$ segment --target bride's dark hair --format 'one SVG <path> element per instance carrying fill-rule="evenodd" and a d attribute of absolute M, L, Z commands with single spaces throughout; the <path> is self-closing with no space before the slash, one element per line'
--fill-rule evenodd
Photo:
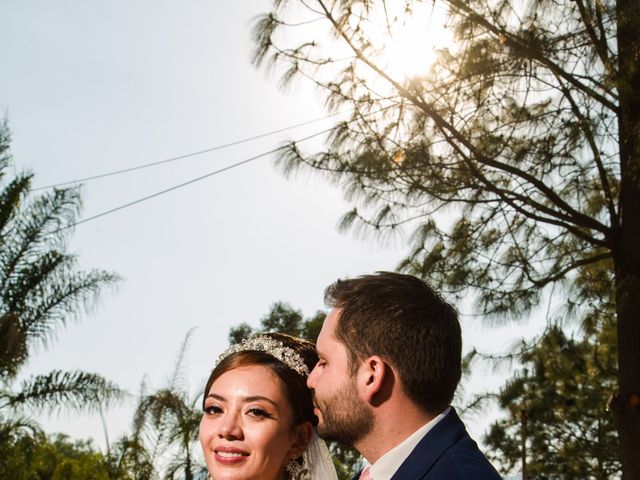
<path fill-rule="evenodd" d="M 281 361 L 265 352 L 253 350 L 247 350 L 232 353 L 221 360 L 212 371 L 206 384 L 203 397 L 203 409 L 205 399 L 214 381 L 225 373 L 238 368 L 254 365 L 261 365 L 269 367 L 280 380 L 284 391 L 293 411 L 293 427 L 308 421 L 315 426 L 318 420 L 313 413 L 313 405 L 311 393 L 306 384 L 307 376 L 297 372 Z M 302 359 L 310 372 L 317 362 L 318 358 L 315 347 L 311 342 L 282 333 L 266 333 L 261 334 L 279 342 L 295 351 Z"/>

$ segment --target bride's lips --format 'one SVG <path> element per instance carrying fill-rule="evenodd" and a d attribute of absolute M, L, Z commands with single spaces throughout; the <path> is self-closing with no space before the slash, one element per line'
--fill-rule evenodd
<path fill-rule="evenodd" d="M 240 449 L 233 447 L 221 446 L 214 449 L 215 456 L 215 460 L 220 463 L 230 465 L 240 463 L 244 461 L 249 457 L 249 453 Z"/>

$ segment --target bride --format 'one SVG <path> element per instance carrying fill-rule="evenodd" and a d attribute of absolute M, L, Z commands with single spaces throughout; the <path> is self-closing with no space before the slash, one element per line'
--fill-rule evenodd
<path fill-rule="evenodd" d="M 306 385 L 306 379 L 318 358 L 312 343 L 284 334 L 271 333 L 256 336 L 230 347 L 219 358 L 207 382 L 203 402 L 203 416 L 200 424 L 199 437 L 211 480 L 338 480 L 327 446 L 313 431 L 317 420 L 314 415 L 311 394 Z"/>

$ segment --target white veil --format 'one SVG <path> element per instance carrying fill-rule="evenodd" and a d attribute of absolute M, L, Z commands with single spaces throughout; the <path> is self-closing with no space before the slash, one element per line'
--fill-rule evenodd
<path fill-rule="evenodd" d="M 310 480 L 337 480 L 337 474 L 328 448 L 323 440 L 319 438 L 315 432 L 314 432 L 309 446 L 303 454 L 303 468 L 308 469 Z"/>

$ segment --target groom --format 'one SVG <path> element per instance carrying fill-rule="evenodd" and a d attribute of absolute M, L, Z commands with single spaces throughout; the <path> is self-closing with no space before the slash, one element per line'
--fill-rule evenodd
<path fill-rule="evenodd" d="M 467 433 L 463 424 L 450 404 L 461 375 L 461 332 L 455 309 L 424 282 L 413 276 L 387 272 L 352 279 L 339 280 L 325 290 L 325 301 L 332 309 L 325 320 L 317 342 L 319 361 L 308 378 L 308 385 L 314 392 L 315 413 L 319 418 L 318 433 L 325 439 L 338 441 L 356 448 L 371 465 L 354 478 L 380 480 L 415 480 L 419 479 L 444 480 L 493 480 L 501 478 Z"/>

